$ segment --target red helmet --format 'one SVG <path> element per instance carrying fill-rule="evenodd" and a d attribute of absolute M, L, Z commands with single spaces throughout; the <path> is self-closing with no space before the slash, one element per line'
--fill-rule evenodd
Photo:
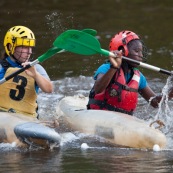
<path fill-rule="evenodd" d="M 119 50 L 119 47 L 123 46 L 122 47 L 124 48 L 125 52 L 125 56 L 127 56 L 129 52 L 128 51 L 127 45 L 131 40 L 140 39 L 138 35 L 131 31 L 121 31 L 112 38 L 109 46 L 110 51 Z"/>

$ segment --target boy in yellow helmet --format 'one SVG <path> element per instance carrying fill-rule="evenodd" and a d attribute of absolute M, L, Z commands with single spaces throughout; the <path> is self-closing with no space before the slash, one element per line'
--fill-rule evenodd
<path fill-rule="evenodd" d="M 22 73 L 16 76 L 10 80 L 0 85 L 0 110 L 4 110 L 7 111 L 12 108 L 17 112 L 36 117 L 37 115 L 36 111 L 37 107 L 36 100 L 39 87 L 43 92 L 50 93 L 53 91 L 53 86 L 44 68 L 41 65 L 37 64 L 36 65 L 26 70 Z M 5 53 L 3 57 L 0 62 L 0 79 L 7 76 L 12 73 L 21 68 L 27 65 L 32 54 L 32 50 L 35 45 L 35 37 L 33 32 L 28 28 L 24 26 L 14 26 L 8 30 L 5 36 L 4 41 Z"/>

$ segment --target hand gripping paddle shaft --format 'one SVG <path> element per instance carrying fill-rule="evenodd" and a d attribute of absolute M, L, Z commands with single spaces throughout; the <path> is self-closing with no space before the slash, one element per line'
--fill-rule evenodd
<path fill-rule="evenodd" d="M 83 55 L 87 55 L 100 54 L 107 56 L 111 56 L 115 57 L 115 55 L 113 53 L 101 48 L 100 45 L 99 41 L 96 38 L 89 34 L 78 30 L 68 30 L 63 33 L 54 41 L 53 45 L 60 48 L 64 49 L 71 52 Z M 168 71 L 169 70 L 162 69 L 158 67 L 147 64 L 139 61 L 128 58 L 123 56 L 122 58 L 126 60 L 134 63 L 142 67 L 168 75 L 172 75 L 172 72 Z"/>

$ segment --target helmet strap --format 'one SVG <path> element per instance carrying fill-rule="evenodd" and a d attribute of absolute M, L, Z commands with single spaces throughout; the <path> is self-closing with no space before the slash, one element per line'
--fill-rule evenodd
<path fill-rule="evenodd" d="M 129 52 L 127 46 L 127 45 L 122 46 L 124 47 L 124 52 L 125 56 L 128 56 Z"/>

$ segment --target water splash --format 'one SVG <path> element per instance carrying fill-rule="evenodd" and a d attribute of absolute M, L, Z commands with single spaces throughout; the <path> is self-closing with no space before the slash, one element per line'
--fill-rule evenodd
<path fill-rule="evenodd" d="M 169 76 L 167 80 L 165 85 L 162 90 L 162 98 L 159 104 L 159 108 L 157 114 L 155 116 L 155 120 L 158 120 L 159 119 L 163 121 L 165 125 L 166 130 L 168 131 L 171 127 L 172 121 L 173 121 L 172 117 L 172 113 L 171 109 L 169 105 L 169 93 L 172 86 L 172 76 Z"/>
<path fill-rule="evenodd" d="M 50 32 L 54 35 L 56 35 L 68 29 L 69 28 L 74 28 L 74 18 L 72 13 L 70 16 L 65 17 L 63 14 L 63 13 L 58 12 L 54 12 L 52 13 L 45 16 L 45 17 L 47 21 L 47 24 L 49 27 Z"/>

